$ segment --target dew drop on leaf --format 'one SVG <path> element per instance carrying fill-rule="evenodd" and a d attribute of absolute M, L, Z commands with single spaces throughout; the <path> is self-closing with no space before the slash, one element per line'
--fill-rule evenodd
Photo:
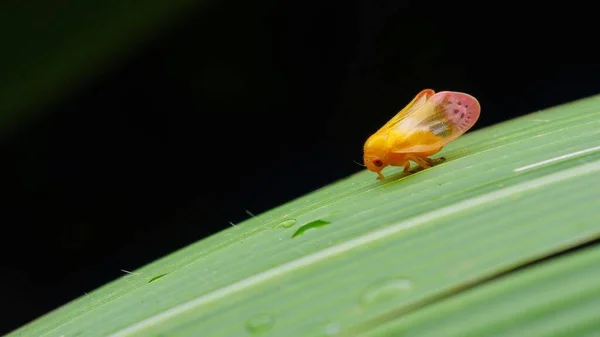
<path fill-rule="evenodd" d="M 148 281 L 148 283 L 151 283 L 169 274 L 167 273 L 163 274 L 162 274 L 155 276 Z"/>
<path fill-rule="evenodd" d="M 273 316 L 266 314 L 259 314 L 250 318 L 246 322 L 246 330 L 252 334 L 259 334 L 271 330 L 275 322 L 275 320 Z"/>
<path fill-rule="evenodd" d="M 296 220 L 294 219 L 289 219 L 284 221 L 283 221 L 273 226 L 273 228 L 288 228 L 293 226 L 296 222 Z"/>
<path fill-rule="evenodd" d="M 306 224 L 300 227 L 292 236 L 292 238 L 296 237 L 300 235 L 301 235 L 309 230 L 325 226 L 331 223 L 329 221 L 321 220 L 317 220 Z"/>
<path fill-rule="evenodd" d="M 363 306 L 368 306 L 385 301 L 394 297 L 405 293 L 411 290 L 413 286 L 409 280 L 396 278 L 382 281 L 375 282 L 363 292 L 360 298 L 360 304 Z"/>
<path fill-rule="evenodd" d="M 331 322 L 325 326 L 324 331 L 325 336 L 334 336 L 338 335 L 341 330 L 341 324 L 338 322 Z"/>

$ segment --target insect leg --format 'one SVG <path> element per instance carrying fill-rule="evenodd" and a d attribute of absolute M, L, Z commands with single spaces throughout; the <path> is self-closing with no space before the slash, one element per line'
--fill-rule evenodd
<path fill-rule="evenodd" d="M 436 158 L 432 158 L 424 157 L 421 159 L 424 159 L 428 164 L 433 165 L 440 163 L 444 161 L 445 161 L 445 159 L 444 157 Z"/>
<path fill-rule="evenodd" d="M 409 172 L 410 167 L 410 163 L 407 159 L 405 166 L 404 164 L 404 172 Z"/>
<path fill-rule="evenodd" d="M 426 159 L 425 161 L 424 159 L 417 156 L 411 156 L 410 159 L 411 160 L 415 162 L 421 167 L 424 169 L 431 167 L 431 166 Z"/>

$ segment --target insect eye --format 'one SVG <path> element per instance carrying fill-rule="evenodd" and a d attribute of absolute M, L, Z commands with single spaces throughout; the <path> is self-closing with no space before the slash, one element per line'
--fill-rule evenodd
<path fill-rule="evenodd" d="M 373 162 L 374 165 L 378 167 L 380 167 L 384 164 L 383 163 L 380 159 L 374 159 Z"/>

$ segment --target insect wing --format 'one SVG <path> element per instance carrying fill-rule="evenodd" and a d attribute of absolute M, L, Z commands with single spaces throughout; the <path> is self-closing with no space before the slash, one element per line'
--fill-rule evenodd
<path fill-rule="evenodd" d="M 406 115 L 410 114 L 425 104 L 425 102 L 434 96 L 435 92 L 430 89 L 424 89 L 416 95 L 410 103 L 401 110 L 391 119 L 383 126 L 376 132 L 381 132 L 386 130 L 390 128 L 400 122 Z"/>
<path fill-rule="evenodd" d="M 397 146 L 391 151 L 397 153 L 414 153 L 431 151 L 442 147 L 459 137 L 471 128 L 479 118 L 480 112 L 480 103 L 472 96 L 464 93 L 447 91 L 437 93 L 417 108 L 409 111 L 391 130 L 397 142 Z"/>

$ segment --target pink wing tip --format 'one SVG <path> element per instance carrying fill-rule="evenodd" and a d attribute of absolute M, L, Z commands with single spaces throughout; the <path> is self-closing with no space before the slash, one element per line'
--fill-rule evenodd
<path fill-rule="evenodd" d="M 459 92 L 443 91 L 436 94 L 430 99 L 435 103 L 440 105 L 443 109 L 444 114 L 446 118 L 450 123 L 464 132 L 471 128 L 477 121 L 480 115 L 481 106 L 477 99 L 471 95 Z"/>

